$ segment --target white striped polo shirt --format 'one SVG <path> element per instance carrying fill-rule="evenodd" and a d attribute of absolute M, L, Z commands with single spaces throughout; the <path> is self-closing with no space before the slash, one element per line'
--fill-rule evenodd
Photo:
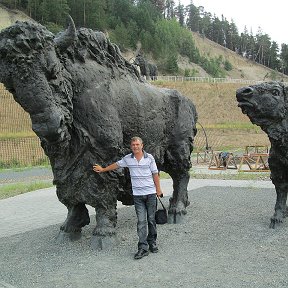
<path fill-rule="evenodd" d="M 159 172 L 158 171 L 155 161 L 154 157 L 150 154 L 143 151 L 144 154 L 140 161 L 138 162 L 133 153 L 131 153 L 125 156 L 120 160 L 115 163 L 121 168 L 128 167 L 130 172 L 131 180 L 132 185 L 133 195 L 145 195 L 152 194 L 156 193 L 156 189 L 152 175 Z"/>

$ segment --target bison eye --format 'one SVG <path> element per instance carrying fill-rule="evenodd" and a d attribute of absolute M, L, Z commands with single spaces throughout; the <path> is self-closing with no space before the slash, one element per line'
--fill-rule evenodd
<path fill-rule="evenodd" d="M 280 91 L 276 89 L 272 90 L 272 95 L 275 96 L 279 96 L 280 95 Z"/>

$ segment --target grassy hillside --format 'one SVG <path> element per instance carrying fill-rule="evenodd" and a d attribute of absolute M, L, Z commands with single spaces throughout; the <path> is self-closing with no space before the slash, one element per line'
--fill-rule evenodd
<path fill-rule="evenodd" d="M 232 71 L 227 71 L 227 77 L 234 79 L 242 79 L 266 81 L 271 80 L 283 80 L 284 82 L 288 82 L 288 76 L 277 72 L 271 69 L 257 63 L 253 61 L 249 60 L 226 48 L 206 38 L 204 38 L 197 33 L 191 32 L 193 36 L 196 46 L 199 50 L 201 55 L 212 57 L 219 57 L 219 55 L 222 55 L 224 59 L 228 60 L 232 64 L 233 68 Z"/>
<path fill-rule="evenodd" d="M 236 100 L 236 90 L 244 85 L 243 84 L 223 83 L 209 83 L 181 82 L 165 82 L 157 81 L 153 83 L 153 85 L 177 90 L 190 99 L 195 104 L 198 114 L 198 119 L 206 131 L 210 146 L 217 150 L 227 148 L 243 148 L 247 145 L 270 145 L 268 138 L 264 132 L 257 126 L 252 124 L 247 116 L 242 113 Z M 199 132 L 196 138 L 196 146 L 201 147 L 205 145 L 204 133 L 201 127 L 197 126 Z"/>
<path fill-rule="evenodd" d="M 237 103 L 235 95 L 235 91 L 239 88 L 243 86 L 243 84 L 224 83 L 197 83 L 188 81 L 184 82 L 168 82 L 156 81 L 154 85 L 178 90 L 184 95 L 193 101 L 196 106 L 199 116 L 199 122 L 207 128 L 230 128 L 234 129 L 245 128 L 255 128 L 246 115 L 242 114 L 241 110 L 237 107 Z"/>
<path fill-rule="evenodd" d="M 0 30 L 9 26 L 16 22 L 17 20 L 21 21 L 30 20 L 32 19 L 25 14 L 20 11 L 17 10 L 17 11 L 9 9 L 8 9 L 0 4 Z"/>

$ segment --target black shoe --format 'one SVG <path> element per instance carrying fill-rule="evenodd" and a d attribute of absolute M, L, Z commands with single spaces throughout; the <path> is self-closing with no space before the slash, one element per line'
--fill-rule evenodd
<path fill-rule="evenodd" d="M 158 248 L 156 244 L 155 243 L 150 245 L 149 246 L 149 250 L 153 253 L 157 253 L 158 252 Z"/>
<path fill-rule="evenodd" d="M 139 249 L 137 253 L 134 255 L 134 259 L 139 259 L 143 258 L 143 257 L 148 255 L 149 253 L 150 252 L 143 249 Z"/>

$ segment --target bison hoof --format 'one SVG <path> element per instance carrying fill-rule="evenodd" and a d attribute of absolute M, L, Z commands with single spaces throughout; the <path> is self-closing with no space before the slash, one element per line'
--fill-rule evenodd
<path fill-rule="evenodd" d="M 175 213 L 171 214 L 173 213 L 168 213 L 168 217 L 167 222 L 169 224 L 181 224 L 185 222 L 185 214 Z"/>
<path fill-rule="evenodd" d="M 185 215 L 187 214 L 186 207 L 183 202 L 179 202 L 181 201 L 177 202 L 178 203 L 174 205 L 170 205 L 169 209 L 169 213 L 174 214 L 181 214 Z M 187 207 L 189 205 L 188 203 Z"/>
<path fill-rule="evenodd" d="M 65 223 L 62 226 L 61 224 L 60 231 L 64 232 L 68 234 L 73 233 L 81 233 L 81 229 L 82 231 L 81 227 L 77 227 L 72 225 L 67 225 L 69 224 Z"/>
<path fill-rule="evenodd" d="M 112 248 L 115 246 L 119 244 L 119 240 L 117 238 L 115 234 L 113 235 L 105 236 L 97 235 L 93 235 L 91 239 L 91 245 L 92 249 L 97 250 L 109 250 L 107 249 Z"/>
<path fill-rule="evenodd" d="M 270 228 L 274 229 L 276 225 L 277 226 L 279 224 L 283 223 L 283 218 L 281 217 L 276 217 L 274 215 L 271 219 L 271 221 L 269 227 Z"/>
<path fill-rule="evenodd" d="M 170 224 L 180 224 L 185 222 L 185 216 L 187 213 L 185 206 L 182 202 L 178 202 L 177 205 L 174 206 L 174 205 L 169 208 L 168 215 L 168 221 L 166 221 Z"/>
<path fill-rule="evenodd" d="M 60 229 L 59 233 L 56 238 L 56 243 L 62 244 L 63 243 L 74 241 L 76 241 L 80 239 L 82 234 L 81 235 L 81 230 L 76 232 L 72 232 L 68 233 L 61 230 Z"/>

